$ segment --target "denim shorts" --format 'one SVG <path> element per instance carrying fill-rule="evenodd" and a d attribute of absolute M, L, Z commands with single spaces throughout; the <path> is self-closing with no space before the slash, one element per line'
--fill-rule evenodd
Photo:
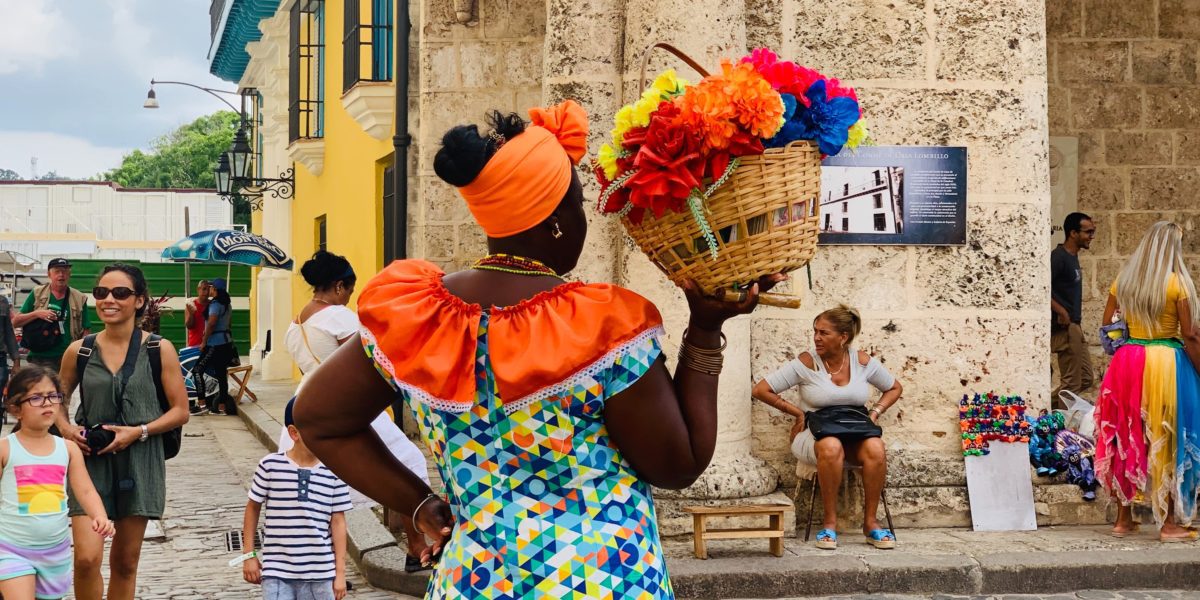
<path fill-rule="evenodd" d="M 262 579 L 262 587 L 264 600 L 334 600 L 333 580 L 287 580 L 271 577 Z"/>

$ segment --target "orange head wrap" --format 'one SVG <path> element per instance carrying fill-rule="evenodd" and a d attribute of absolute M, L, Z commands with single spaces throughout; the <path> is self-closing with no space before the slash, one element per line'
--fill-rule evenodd
<path fill-rule="evenodd" d="M 572 164 L 578 164 L 586 152 L 588 124 L 586 111 L 574 101 L 568 100 L 554 107 L 530 109 L 531 124 L 524 132 L 505 142 L 471 183 L 458 189 L 474 217 L 489 237 L 498 238 L 514 235 L 532 228 L 550 216 L 566 194 L 572 178 Z"/>

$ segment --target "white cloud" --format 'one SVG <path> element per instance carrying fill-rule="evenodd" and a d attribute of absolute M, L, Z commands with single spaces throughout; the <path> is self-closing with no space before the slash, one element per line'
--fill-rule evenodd
<path fill-rule="evenodd" d="M 46 63 L 55 59 L 74 55 L 73 41 L 78 38 L 59 10 L 50 6 L 50 0 L 14 0 L 5 2 L 0 10 L 0 74 L 9 74 L 25 70 L 40 71 Z"/>
<path fill-rule="evenodd" d="M 144 0 L 108 0 L 112 22 L 112 49 L 127 72 L 143 76 L 148 85 L 150 79 L 186 82 L 205 87 L 232 90 L 236 87 L 209 74 L 202 47 L 184 55 L 164 52 L 155 46 L 155 31 L 139 16 L 145 12 L 140 7 Z M 172 127 L 189 122 L 197 116 L 229 108 L 204 92 L 184 89 L 177 86 L 165 85 L 156 89 L 162 107 L 146 117 Z M 224 98 L 237 106 L 237 97 L 228 96 Z"/>
<path fill-rule="evenodd" d="M 21 131 L 0 131 L 0 167 L 17 171 L 24 178 L 30 178 L 30 157 L 37 157 L 38 176 L 53 171 L 60 175 L 77 179 L 84 179 L 120 165 L 122 156 L 130 149 L 98 146 L 81 138 L 54 133 Z"/>

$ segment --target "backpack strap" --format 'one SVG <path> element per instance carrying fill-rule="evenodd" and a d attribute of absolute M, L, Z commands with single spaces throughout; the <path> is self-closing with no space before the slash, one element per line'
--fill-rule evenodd
<path fill-rule="evenodd" d="M 79 391 L 81 404 L 85 402 L 83 379 L 85 369 L 93 353 L 96 340 L 97 334 L 89 334 L 82 339 L 81 345 L 77 352 L 75 365 L 76 367 L 76 387 Z"/>
<path fill-rule="evenodd" d="M 168 411 L 170 407 L 162 381 L 162 362 L 160 346 L 161 346 L 162 337 L 156 334 L 150 334 L 146 345 L 147 349 L 147 356 L 151 367 L 153 379 L 160 408 L 164 413 Z"/>

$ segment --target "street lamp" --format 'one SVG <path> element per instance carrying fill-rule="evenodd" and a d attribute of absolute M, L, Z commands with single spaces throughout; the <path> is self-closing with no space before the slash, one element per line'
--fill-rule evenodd
<path fill-rule="evenodd" d="M 229 196 L 231 193 L 231 175 L 229 158 L 227 154 L 223 153 L 218 157 L 218 166 L 214 172 L 218 194 L 222 196 Z"/>
<path fill-rule="evenodd" d="M 152 81 L 143 108 L 156 109 L 160 106 L 153 86 L 159 84 L 182 85 L 203 91 L 215 97 L 240 115 L 239 126 L 229 150 L 218 157 L 218 165 L 214 172 L 218 194 L 235 206 L 240 202 L 247 202 L 252 210 L 261 210 L 263 193 L 270 193 L 274 198 L 292 198 L 294 189 L 294 169 L 290 167 L 279 174 L 279 178 L 256 178 L 252 173 L 254 151 L 247 132 L 250 126 L 245 109 L 245 96 L 255 90 L 247 89 L 239 93 L 205 87 L 185 82 L 173 81 Z M 216 94 L 239 95 L 242 105 L 240 109 Z"/>
<path fill-rule="evenodd" d="M 248 142 L 248 137 L 244 128 L 239 128 L 232 143 L 228 153 L 232 168 L 232 172 L 237 179 L 250 179 L 251 158 L 254 153 Z"/>

